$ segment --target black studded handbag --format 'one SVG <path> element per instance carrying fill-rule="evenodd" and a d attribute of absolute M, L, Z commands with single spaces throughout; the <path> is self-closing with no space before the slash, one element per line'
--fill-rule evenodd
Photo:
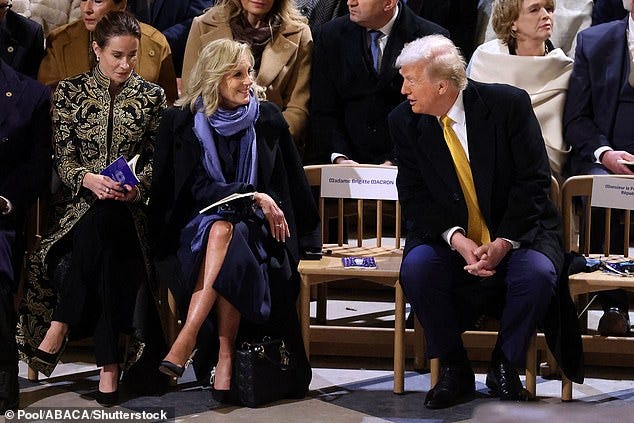
<path fill-rule="evenodd" d="M 255 407 L 285 398 L 297 397 L 297 393 L 293 392 L 295 384 L 297 369 L 297 363 L 296 356 L 288 348 L 285 342 L 281 339 L 273 339 L 265 337 L 259 342 L 243 342 L 236 351 L 235 368 L 235 379 L 237 383 L 239 398 L 242 404 L 248 407 Z"/>

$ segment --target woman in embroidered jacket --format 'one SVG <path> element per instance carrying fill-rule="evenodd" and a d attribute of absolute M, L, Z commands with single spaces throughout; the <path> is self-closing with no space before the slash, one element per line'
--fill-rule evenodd
<path fill-rule="evenodd" d="M 119 357 L 118 350 L 119 333 L 130 330 L 139 287 L 151 268 L 147 252 L 145 211 L 152 171 L 151 162 L 155 137 L 162 111 L 166 105 L 165 95 L 160 87 L 144 80 L 133 72 L 141 35 L 139 24 L 129 13 L 116 11 L 105 15 L 95 28 L 93 47 L 98 63 L 92 71 L 61 81 L 53 95 L 54 161 L 62 186 L 52 204 L 50 228 L 36 251 L 29 259 L 24 301 L 21 308 L 18 341 L 26 362 L 48 376 L 52 373 L 70 333 L 75 337 L 90 335 L 94 337 L 96 363 L 101 369 L 97 399 L 104 403 L 116 402 Z M 136 168 L 139 184 L 135 186 L 123 185 L 99 173 L 119 155 L 129 159 L 140 154 Z"/>
<path fill-rule="evenodd" d="M 191 70 L 202 48 L 211 41 L 224 38 L 231 39 L 249 44 L 255 59 L 254 68 L 257 76 L 255 82 L 260 86 L 265 87 L 267 100 L 279 106 L 290 128 L 290 133 L 301 148 L 301 138 L 308 122 L 308 107 L 310 95 L 309 82 L 311 68 L 312 36 L 306 19 L 298 11 L 293 0 L 221 0 L 201 16 L 194 18 L 187 42 L 184 59 L 182 77 L 183 87 L 187 84 Z"/>
<path fill-rule="evenodd" d="M 569 79 L 572 71 L 573 61 L 559 48 L 555 48 L 550 41 L 554 27 L 555 0 L 497 0 L 493 6 L 493 27 L 498 39 L 490 41 L 479 46 L 473 55 L 468 68 L 468 76 L 476 81 L 492 83 L 504 83 L 524 89 L 530 95 L 533 108 L 540 124 L 550 162 L 551 171 L 560 182 L 564 181 L 562 175 L 570 149 L 563 140 L 562 117 Z"/>
<path fill-rule="evenodd" d="M 298 376 L 296 394 L 305 394 L 310 380 L 310 371 L 304 351 L 295 307 L 299 284 L 297 268 L 300 252 L 312 248 L 321 248 L 318 214 L 296 150 L 286 124 L 276 105 L 258 99 L 252 77 L 253 57 L 247 45 L 222 38 L 204 46 L 178 104 L 182 107 L 168 109 L 161 122 L 154 161 L 154 177 L 152 187 L 151 218 L 157 237 L 155 252 L 157 261 L 164 262 L 177 255 L 176 274 L 172 286 L 182 315 L 186 315 L 184 325 L 159 369 L 170 376 L 180 377 L 195 349 L 194 366 L 198 380 L 209 381 L 210 372 L 213 397 L 220 402 L 233 402 L 235 398 L 231 383 L 233 357 L 238 333 L 246 339 L 259 333 L 282 338 L 296 353 L 303 369 Z M 199 215 L 204 207 L 235 193 L 256 192 L 246 203 L 234 202 L 236 215 L 228 216 L 215 208 Z"/>

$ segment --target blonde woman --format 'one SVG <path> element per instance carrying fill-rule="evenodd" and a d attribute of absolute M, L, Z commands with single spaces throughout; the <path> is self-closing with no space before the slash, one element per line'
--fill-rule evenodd
<path fill-rule="evenodd" d="M 194 367 L 199 381 L 209 381 L 210 372 L 214 399 L 226 403 L 236 402 L 235 388 L 231 382 L 233 358 L 238 335 L 251 339 L 263 335 L 283 337 L 299 358 L 303 371 L 298 372 L 296 395 L 304 395 L 310 380 L 310 369 L 304 353 L 295 307 L 299 278 L 296 270 L 300 251 L 320 247 L 318 215 L 299 158 L 286 124 L 277 106 L 258 98 L 252 75 L 254 59 L 248 45 L 231 40 L 223 39 L 208 43 L 202 50 L 176 107 L 169 109 L 162 119 L 155 156 L 151 214 L 156 237 L 155 251 L 158 267 L 177 258 L 173 289 L 186 322 L 159 369 L 172 377 L 181 377 L 195 350 Z M 200 209 L 232 194 L 255 193 L 233 204 L 229 210 L 212 209 L 200 215 Z"/>
<path fill-rule="evenodd" d="M 267 100 L 282 108 L 282 113 L 290 128 L 291 134 L 296 141 L 300 140 L 307 124 L 310 94 L 309 83 L 311 64 L 312 36 L 305 19 L 298 11 L 293 0 L 222 0 L 204 14 L 194 19 L 189 35 L 186 47 L 182 73 L 183 85 L 187 84 L 191 70 L 202 48 L 211 41 L 224 38 L 231 39 L 249 44 L 254 58 L 255 82 L 266 89 Z"/>

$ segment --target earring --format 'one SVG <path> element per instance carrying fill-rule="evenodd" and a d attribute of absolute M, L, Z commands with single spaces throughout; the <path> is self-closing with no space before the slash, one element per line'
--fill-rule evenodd
<path fill-rule="evenodd" d="M 96 61 L 99 62 L 100 61 L 100 57 L 98 56 L 96 56 Z"/>
<path fill-rule="evenodd" d="M 513 38 L 517 38 L 517 31 L 512 29 L 510 31 L 510 36 Z"/>

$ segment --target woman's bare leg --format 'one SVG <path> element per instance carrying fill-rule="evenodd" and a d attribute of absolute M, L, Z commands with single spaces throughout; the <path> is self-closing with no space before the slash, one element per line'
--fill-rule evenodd
<path fill-rule="evenodd" d="M 205 255 L 191 299 L 185 324 L 164 360 L 183 366 L 196 345 L 196 338 L 201 326 L 211 310 L 218 296 L 217 292 L 213 289 L 213 285 L 224 261 L 232 235 L 233 225 L 225 221 L 215 221 L 210 230 Z"/>
<path fill-rule="evenodd" d="M 214 388 L 220 390 L 228 390 L 230 386 L 232 371 L 232 363 L 236 337 L 238 330 L 241 316 L 239 311 L 223 297 L 219 296 L 216 303 L 218 322 L 219 350 L 218 362 L 216 368 L 214 382 Z"/>
<path fill-rule="evenodd" d="M 50 326 L 46 333 L 44 338 L 38 347 L 38 349 L 48 353 L 53 354 L 57 353 L 62 346 L 69 329 L 68 324 L 62 322 L 56 321 L 51 321 Z"/>
<path fill-rule="evenodd" d="M 118 376 L 119 378 L 118 364 L 109 364 L 103 366 L 100 372 L 99 387 L 99 391 L 103 393 L 108 393 L 116 391 L 118 387 Z"/>

